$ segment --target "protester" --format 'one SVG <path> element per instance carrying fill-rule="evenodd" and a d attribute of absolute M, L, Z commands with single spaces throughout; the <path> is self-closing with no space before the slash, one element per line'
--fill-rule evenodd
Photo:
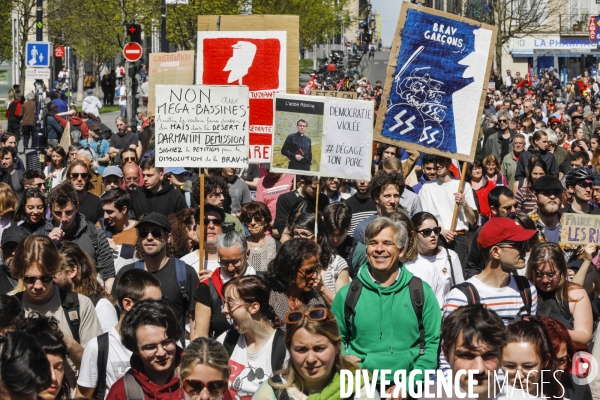
<path fill-rule="evenodd" d="M 242 207 L 240 217 L 250 235 L 246 238 L 250 251 L 250 262 L 256 270 L 262 272 L 266 271 L 269 262 L 275 258 L 277 251 L 280 246 L 274 238 L 266 234 L 266 230 L 269 228 L 272 221 L 270 210 L 265 204 L 257 201 L 254 201 L 247 204 Z"/>

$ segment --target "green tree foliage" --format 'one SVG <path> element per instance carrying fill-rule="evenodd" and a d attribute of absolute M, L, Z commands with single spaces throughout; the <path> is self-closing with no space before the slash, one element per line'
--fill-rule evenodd
<path fill-rule="evenodd" d="M 0 62 L 12 59 L 12 40 L 11 17 L 11 13 L 13 9 L 13 0 L 0 0 L 0 21 L 4 21 L 4 23 L 0 25 Z"/>

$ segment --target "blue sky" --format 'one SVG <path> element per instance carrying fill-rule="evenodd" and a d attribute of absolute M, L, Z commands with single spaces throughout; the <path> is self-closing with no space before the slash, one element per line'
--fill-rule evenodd
<path fill-rule="evenodd" d="M 393 37 L 397 24 L 402 2 L 401 0 L 370 0 L 371 3 L 376 13 L 380 14 L 381 24 L 381 34 L 383 45 L 388 47 L 391 46 Z"/>

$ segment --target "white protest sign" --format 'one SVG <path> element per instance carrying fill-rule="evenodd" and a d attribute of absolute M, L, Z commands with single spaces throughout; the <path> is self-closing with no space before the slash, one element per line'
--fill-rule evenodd
<path fill-rule="evenodd" d="M 248 163 L 249 101 L 249 91 L 247 86 L 166 85 L 156 85 L 155 90 L 156 101 L 155 110 L 155 118 L 156 130 L 155 135 L 156 165 L 160 167 L 217 167 L 246 168 Z"/>
<path fill-rule="evenodd" d="M 328 98 L 325 102 L 323 139 L 322 144 L 323 148 L 321 164 L 321 176 L 336 177 L 348 179 L 359 179 L 370 180 L 371 158 L 371 152 L 373 140 L 373 125 L 374 103 L 370 101 L 362 101 L 334 98 Z"/>

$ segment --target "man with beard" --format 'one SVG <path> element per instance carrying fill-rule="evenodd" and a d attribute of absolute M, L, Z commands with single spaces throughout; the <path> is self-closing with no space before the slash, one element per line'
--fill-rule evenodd
<path fill-rule="evenodd" d="M 152 212 L 140 220 L 136 227 L 138 235 L 136 243 L 136 255 L 141 261 L 124 266 L 119 272 L 116 279 L 117 284 L 123 273 L 134 268 L 143 269 L 153 274 L 161 283 L 162 294 L 177 317 L 178 326 L 185 332 L 185 317 L 189 316 L 192 328 L 194 324 L 194 303 L 191 296 L 199 282 L 198 274 L 193 268 L 182 261 L 167 256 L 167 251 L 171 244 L 171 224 L 164 215 Z M 114 288 L 112 296 L 117 297 Z M 183 336 L 176 339 L 183 339 Z"/>
<path fill-rule="evenodd" d="M 316 201 L 318 177 L 312 176 L 298 176 L 300 184 L 300 187 L 295 191 L 283 194 L 277 199 L 276 210 L 276 218 L 273 226 L 282 235 L 286 227 L 288 217 L 290 212 L 296 204 L 301 201 L 306 201 L 308 205 L 306 212 L 314 213 Z M 319 210 L 319 214 L 323 216 L 324 208 L 329 204 L 329 200 L 325 194 L 319 193 L 319 199 L 318 204 Z"/>
<path fill-rule="evenodd" d="M 4 147 L 0 149 L 0 154 L 2 154 L 1 164 L 2 166 L 2 182 L 7 183 L 13 190 L 19 201 L 23 192 L 22 181 L 24 171 L 16 169 L 16 162 L 18 158 L 16 149 L 11 147 Z"/>
<path fill-rule="evenodd" d="M 340 190 L 341 182 L 340 178 L 334 177 L 324 178 L 322 182 L 323 191 L 329 199 L 330 203 L 334 203 L 342 201 L 351 196 L 346 193 L 341 193 Z"/>
<path fill-rule="evenodd" d="M 572 200 L 572 203 L 567 205 L 563 210 L 563 213 L 596 214 L 600 214 L 600 209 L 590 204 L 594 188 L 593 176 L 590 170 L 584 167 L 579 167 L 569 171 L 565 177 L 565 181 L 567 193 Z"/>
<path fill-rule="evenodd" d="M 534 183 L 533 188 L 537 201 L 537 209 L 529 214 L 529 215 L 536 224 L 540 241 L 556 243 L 560 242 L 561 231 L 560 216 L 559 210 L 564 189 L 559 180 L 555 177 L 547 175 L 541 177 Z"/>
<path fill-rule="evenodd" d="M 356 193 L 345 201 L 351 208 L 352 212 L 352 216 L 350 228 L 348 232 L 348 236 L 353 236 L 356 226 L 362 221 L 377 212 L 377 205 L 371 196 L 371 185 L 369 181 L 355 180 L 356 189 L 357 189 Z"/>
<path fill-rule="evenodd" d="M 132 162 L 127 162 L 123 167 L 123 175 L 125 182 L 125 188 L 130 195 L 135 190 L 139 187 L 140 179 L 140 169 L 136 164 Z"/>
<path fill-rule="evenodd" d="M 115 264 L 115 272 L 118 273 L 121 268 L 126 265 L 132 263 L 135 251 L 134 247 L 137 241 L 137 230 L 135 228 L 137 222 L 129 218 L 130 200 L 129 194 L 123 189 L 119 187 L 108 190 L 102 195 L 100 199 L 102 203 L 103 217 L 100 222 L 101 227 L 103 228 L 110 246 L 113 252 L 113 257 Z"/>

